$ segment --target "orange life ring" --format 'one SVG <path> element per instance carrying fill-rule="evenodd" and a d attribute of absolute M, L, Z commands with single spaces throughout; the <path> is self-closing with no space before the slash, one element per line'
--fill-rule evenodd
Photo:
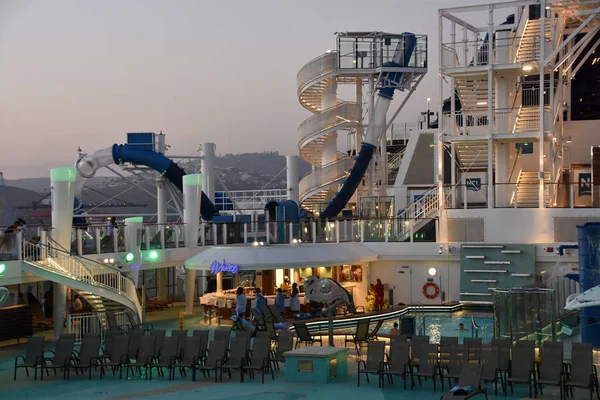
<path fill-rule="evenodd" d="M 428 299 L 434 299 L 438 296 L 440 291 L 438 286 L 436 283 L 432 282 L 427 282 L 423 287 L 423 295 Z M 431 287 L 435 288 L 434 289 L 434 293 L 430 294 L 428 290 Z"/>

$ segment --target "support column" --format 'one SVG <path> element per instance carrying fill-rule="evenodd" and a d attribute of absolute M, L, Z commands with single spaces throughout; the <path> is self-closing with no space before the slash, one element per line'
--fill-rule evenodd
<path fill-rule="evenodd" d="M 488 125 L 489 129 L 488 134 L 488 152 L 487 156 L 488 160 L 487 195 L 487 200 L 488 208 L 494 208 L 494 169 L 493 160 L 494 142 L 493 138 L 494 130 L 494 123 L 493 102 L 494 100 L 492 96 L 493 92 L 493 70 L 489 69 L 487 74 L 488 84 L 488 96 L 487 100 L 488 114 Z M 494 30 L 493 5 L 492 3 L 489 7 L 488 38 L 493 38 Z M 493 66 L 495 62 L 494 51 L 488 51 L 488 63 Z M 488 43 L 488 49 L 491 47 Z"/>
<path fill-rule="evenodd" d="M 201 170 L 203 177 L 203 191 L 208 198 L 214 203 L 215 199 L 215 181 L 214 177 L 215 155 L 216 147 L 214 143 L 202 143 L 202 151 Z"/>
<path fill-rule="evenodd" d="M 216 276 L 217 286 L 216 284 L 217 288 L 216 290 L 218 294 L 223 292 L 222 277 L 222 272 L 218 272 Z"/>
<path fill-rule="evenodd" d="M 446 214 L 444 211 L 445 206 L 444 183 L 444 166 L 443 159 L 444 155 L 443 130 L 439 123 L 438 128 L 434 135 L 435 153 L 436 157 L 435 160 L 436 182 L 438 186 L 438 221 L 436 235 L 436 241 L 441 243 L 448 241 L 447 228 L 447 223 Z M 442 117 L 444 96 L 444 81 L 440 76 L 439 80 L 439 94 L 438 115 Z M 443 43 L 443 15 L 438 11 L 438 27 L 439 25 L 438 37 L 439 43 Z M 439 60 L 442 60 L 442 47 L 440 44 L 438 51 Z M 411 230 L 411 242 L 413 239 L 413 235 Z"/>
<path fill-rule="evenodd" d="M 325 166 L 336 161 L 337 159 L 337 132 L 329 133 L 323 144 L 321 159 L 322 166 Z M 321 103 L 321 110 L 325 110 L 336 105 L 337 101 L 337 81 L 334 79 L 330 79 L 326 84 Z M 332 189 L 327 191 L 325 199 L 326 202 L 332 200 L 336 190 Z"/>
<path fill-rule="evenodd" d="M 293 156 L 286 156 L 287 176 L 287 199 L 295 201 L 299 206 L 299 192 L 298 188 L 299 182 L 299 156 L 291 155 Z"/>
<path fill-rule="evenodd" d="M 141 242 L 138 242 L 138 234 L 143 228 L 143 217 L 131 217 L 125 219 L 124 236 L 125 246 L 126 252 L 134 254 L 134 258 L 130 261 L 129 268 L 129 273 L 136 286 L 136 288 L 139 287 L 139 277 L 140 259 L 139 255 L 141 250 Z"/>
<path fill-rule="evenodd" d="M 368 81 L 368 85 L 369 117 L 369 130 L 371 129 L 371 125 L 373 122 L 374 111 L 375 105 L 375 84 L 374 75 L 370 75 Z M 369 196 L 374 196 L 375 172 L 375 162 L 371 162 L 368 168 L 369 175 L 368 184 L 368 192 Z"/>
<path fill-rule="evenodd" d="M 539 120 L 539 134 L 538 139 L 539 147 L 539 164 L 538 168 L 539 190 L 538 194 L 539 208 L 545 208 L 545 203 L 544 166 L 545 162 L 544 157 L 545 152 L 544 133 L 545 129 L 544 106 L 545 66 L 543 61 L 546 57 L 545 50 L 545 27 L 546 23 L 545 12 L 546 0 L 541 0 L 540 7 L 542 12 L 540 20 L 540 35 L 539 39 L 540 47 L 540 62 L 538 63 L 539 73 Z"/>
<path fill-rule="evenodd" d="M 157 180 L 157 221 L 160 232 L 160 243 L 165 244 L 165 230 L 167 222 L 167 197 L 166 182 L 161 176 Z M 167 281 L 168 279 L 167 268 L 164 267 L 157 270 L 158 296 L 160 300 L 167 300 L 168 295 L 167 290 Z M 156 136 L 156 151 L 164 155 L 166 149 L 165 136 L 161 133 Z"/>
<path fill-rule="evenodd" d="M 497 185 L 495 189 L 495 199 L 497 207 L 508 207 L 510 200 L 508 193 L 512 193 L 512 186 L 508 184 L 510 161 L 509 153 L 510 151 L 510 143 L 496 143 L 495 150 L 495 181 Z"/>
<path fill-rule="evenodd" d="M 456 209 L 457 203 L 457 196 L 456 183 L 457 185 L 456 178 L 456 147 L 453 141 L 451 144 L 451 193 L 452 209 Z"/>
<path fill-rule="evenodd" d="M 50 173 L 51 177 L 51 198 L 52 204 L 51 208 L 52 224 L 52 238 L 56 243 L 56 245 L 66 249 L 70 249 L 71 243 L 74 196 L 74 185 L 77 175 L 75 167 L 53 168 Z M 62 333 L 64 324 L 66 308 L 67 286 L 53 282 L 53 312 L 54 338 L 58 339 Z"/>
<path fill-rule="evenodd" d="M 202 174 L 191 174 L 183 176 L 183 194 L 184 208 L 183 215 L 185 227 L 185 244 L 186 248 L 194 248 L 198 247 L 198 237 L 200 217 L 200 207 L 202 194 L 203 178 Z M 193 315 L 193 309 L 195 290 L 196 270 L 185 268 L 185 315 Z"/>

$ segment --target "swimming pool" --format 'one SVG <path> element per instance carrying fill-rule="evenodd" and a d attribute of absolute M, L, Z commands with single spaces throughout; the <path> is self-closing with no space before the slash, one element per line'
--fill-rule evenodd
<path fill-rule="evenodd" d="M 417 324 L 421 324 L 421 318 L 424 318 L 425 334 L 430 337 L 430 342 L 435 343 L 439 342 L 441 336 L 459 336 L 459 343 L 462 343 L 462 339 L 466 337 L 473 337 L 471 317 L 474 317 L 476 323 L 480 328 L 479 337 L 482 337 L 482 327 L 493 324 L 493 319 L 491 314 L 487 313 L 476 313 L 465 311 L 461 311 L 450 314 L 441 314 L 429 313 L 420 314 L 418 319 Z M 396 320 L 385 321 L 379 332 L 383 334 L 389 334 L 394 322 L 399 322 Z M 461 331 L 457 328 L 461 322 L 464 326 L 465 330 Z M 487 328 L 486 335 L 491 335 L 492 333 L 490 328 Z"/>

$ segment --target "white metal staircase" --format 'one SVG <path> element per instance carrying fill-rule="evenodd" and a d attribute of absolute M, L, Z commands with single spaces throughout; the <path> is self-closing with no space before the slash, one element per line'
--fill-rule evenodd
<path fill-rule="evenodd" d="M 516 120 L 514 129 L 514 133 L 520 133 L 535 132 L 539 131 L 540 127 L 540 110 L 539 106 L 535 106 L 531 107 L 520 107 Z M 546 106 L 544 113 L 547 122 L 549 116 L 550 108 Z"/>
<path fill-rule="evenodd" d="M 516 193 L 513 193 L 511 201 L 511 205 L 514 205 L 515 197 L 517 202 L 517 207 L 531 207 L 535 208 L 539 206 L 539 185 L 538 172 L 530 172 L 521 170 L 517 178 Z M 549 191 L 545 190 L 546 204 L 547 204 L 549 200 L 548 195 Z M 549 174 L 545 173 L 545 180 L 549 179 Z"/>
<path fill-rule="evenodd" d="M 541 19 L 534 20 L 528 19 L 518 47 L 516 58 L 516 62 L 521 63 L 528 61 L 535 61 L 539 60 L 540 54 L 540 47 Z M 545 37 L 550 40 L 551 34 L 551 21 L 546 18 L 545 27 Z"/>
<path fill-rule="evenodd" d="M 455 149 L 457 158 L 460 164 L 461 170 L 466 172 L 472 169 L 488 169 L 488 140 L 484 141 L 463 141 L 455 143 Z M 493 152 L 493 158 L 495 155 Z M 492 161 L 495 161 L 494 157 Z"/>
<path fill-rule="evenodd" d="M 489 92 L 488 88 L 487 75 L 473 75 L 469 76 L 457 76 L 455 79 L 456 90 L 461 103 L 463 112 L 471 112 L 482 111 L 483 115 L 487 115 L 488 94 Z M 492 98 L 494 98 L 494 91 L 492 91 Z"/>
<path fill-rule="evenodd" d="M 91 305 L 97 312 L 101 313 L 114 308 L 117 303 L 132 311 L 140 322 L 142 315 L 142 309 L 133 280 L 118 270 L 92 260 L 77 256 L 73 256 L 66 252 L 52 247 L 35 245 L 23 240 L 23 269 L 27 272 L 45 279 L 71 287 L 75 291 Z M 101 319 L 102 323 L 106 325 L 106 321 Z"/>
<path fill-rule="evenodd" d="M 397 231 L 397 239 L 410 239 L 411 234 L 415 233 L 431 220 L 439 210 L 439 190 L 437 186 L 431 188 L 427 191 L 418 199 L 413 202 L 406 208 L 398 212 L 399 224 L 400 224 Z"/>

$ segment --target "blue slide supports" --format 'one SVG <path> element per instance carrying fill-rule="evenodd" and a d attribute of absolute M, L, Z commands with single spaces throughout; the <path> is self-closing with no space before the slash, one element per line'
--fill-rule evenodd
<path fill-rule="evenodd" d="M 128 162 L 136 164 L 144 165 L 153 169 L 161 174 L 173 184 L 181 191 L 183 191 L 183 176 L 186 175 L 185 171 L 173 161 L 164 155 L 157 152 L 137 149 L 132 146 L 114 144 L 112 148 L 113 157 L 115 164 L 119 165 Z M 218 211 L 215 206 L 206 195 L 202 192 L 201 204 L 201 208 L 200 212 L 204 220 L 211 221 L 214 215 L 218 215 Z"/>
<path fill-rule="evenodd" d="M 363 178 L 370 163 L 377 146 L 378 139 L 381 132 L 372 132 L 372 126 L 380 125 L 373 122 L 367 133 L 366 139 L 361 145 L 361 149 L 349 176 L 340 190 L 326 208 L 319 214 L 323 218 L 332 218 L 338 215 L 346 205 L 356 190 Z M 385 113 L 393 96 L 395 90 L 401 82 L 403 73 L 399 72 L 385 72 L 382 77 L 382 82 L 383 88 L 379 90 L 380 99 L 387 99 L 387 102 L 377 102 L 377 107 L 387 107 L 382 114 L 383 121 L 379 121 L 383 124 L 385 120 Z M 414 50 L 416 46 L 416 36 L 412 33 L 404 33 L 404 47 L 397 49 L 392 61 L 384 63 L 384 67 L 403 67 L 408 66 Z"/>
<path fill-rule="evenodd" d="M 600 223 L 587 223 L 582 226 L 578 226 L 579 271 L 579 275 L 580 293 L 600 285 Z M 582 343 L 592 343 L 594 348 L 600 347 L 600 306 L 594 306 L 580 309 L 581 333 L 581 339 Z"/>

